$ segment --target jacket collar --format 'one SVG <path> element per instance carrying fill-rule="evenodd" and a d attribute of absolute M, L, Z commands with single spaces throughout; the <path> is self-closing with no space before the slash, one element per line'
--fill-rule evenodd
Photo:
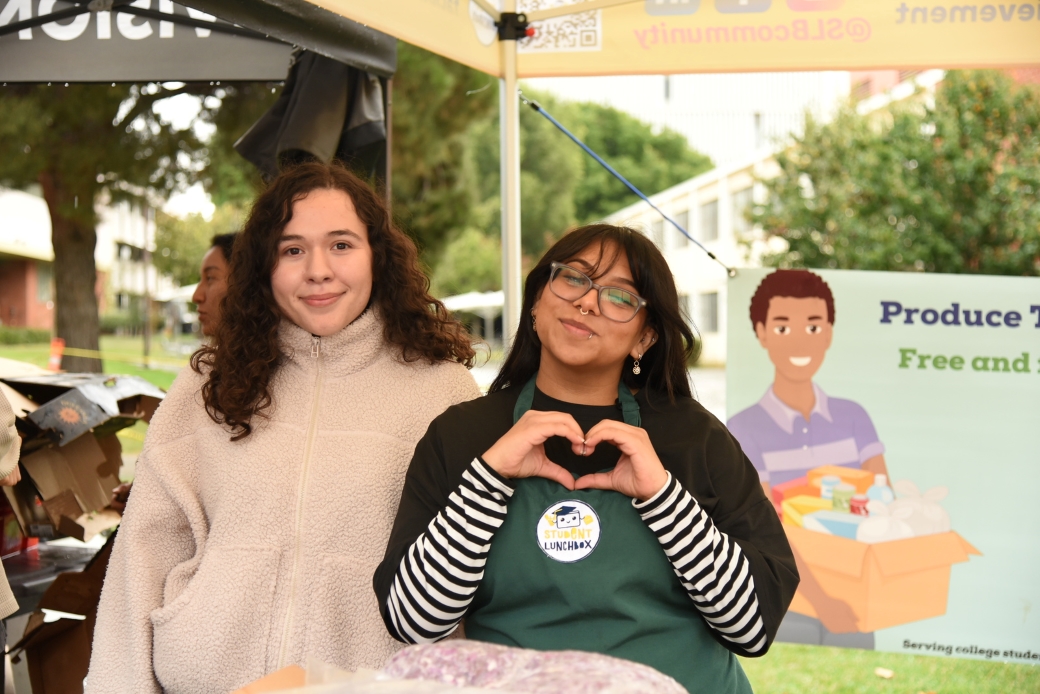
<path fill-rule="evenodd" d="M 320 357 L 322 366 L 331 377 L 342 377 L 363 370 L 383 357 L 387 352 L 383 331 L 383 324 L 377 308 L 371 307 L 349 325 L 335 334 L 318 338 L 290 321 L 283 319 L 279 327 L 279 343 L 286 358 L 306 368 L 313 368 Z"/>
<path fill-rule="evenodd" d="M 795 419 L 803 415 L 783 403 L 775 394 L 771 385 L 764 395 L 760 400 L 759 404 L 777 425 L 788 434 L 793 432 Z M 815 404 L 810 416 L 818 414 L 830 423 L 832 419 L 829 410 L 828 396 L 814 383 L 812 385 L 815 396 Z"/>

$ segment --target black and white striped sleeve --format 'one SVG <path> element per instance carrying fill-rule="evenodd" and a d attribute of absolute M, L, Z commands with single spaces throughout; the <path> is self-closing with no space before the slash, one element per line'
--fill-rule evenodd
<path fill-rule="evenodd" d="M 425 530 L 408 548 L 397 569 L 386 604 L 388 627 L 395 639 L 412 644 L 435 642 L 453 633 L 465 614 L 482 579 L 487 556 L 493 536 L 505 520 L 508 502 L 515 488 L 478 458 L 464 471 L 459 487 L 449 495 L 447 506 L 434 517 Z"/>
<path fill-rule="evenodd" d="M 769 645 L 749 561 L 737 543 L 718 529 L 693 496 L 669 473 L 668 483 L 655 496 L 643 502 L 633 501 L 633 505 L 660 543 L 686 590 L 708 625 L 738 654 L 752 656 L 762 653 Z"/>

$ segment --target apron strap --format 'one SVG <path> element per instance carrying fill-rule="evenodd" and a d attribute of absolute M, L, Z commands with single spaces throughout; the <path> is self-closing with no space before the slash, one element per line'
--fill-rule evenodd
<path fill-rule="evenodd" d="M 639 406 L 634 396 L 623 382 L 619 380 L 618 391 L 618 399 L 620 403 L 625 423 L 631 426 L 641 427 L 641 418 Z M 532 406 L 533 402 L 537 372 L 522 388 L 514 409 L 513 416 L 514 425 Z"/>

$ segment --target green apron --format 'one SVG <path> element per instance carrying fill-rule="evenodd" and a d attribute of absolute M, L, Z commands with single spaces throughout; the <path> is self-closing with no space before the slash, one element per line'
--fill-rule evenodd
<path fill-rule="evenodd" d="M 511 646 L 544 650 L 578 650 L 596 652 L 646 664 L 676 679 L 691 693 L 751 694 L 751 687 L 735 656 L 713 639 L 654 535 L 640 518 L 628 497 L 614 491 L 592 490 L 569 491 L 557 483 L 543 478 L 518 479 L 505 521 L 492 541 L 483 576 L 465 621 L 466 637 Z M 619 384 L 619 397 L 626 424 L 640 426 L 639 406 L 625 385 Z M 535 384 L 534 377 L 522 390 L 514 412 L 514 423 L 532 406 Z"/>

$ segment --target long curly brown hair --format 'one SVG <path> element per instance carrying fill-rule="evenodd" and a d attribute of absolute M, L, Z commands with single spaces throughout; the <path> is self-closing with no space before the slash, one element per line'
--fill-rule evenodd
<path fill-rule="evenodd" d="M 373 258 L 373 285 L 369 307 L 377 307 L 382 318 L 386 343 L 399 347 L 403 360 L 410 362 L 422 359 L 429 362 L 456 361 L 471 368 L 475 353 L 468 333 L 429 292 L 429 280 L 421 269 L 415 244 L 394 225 L 385 203 L 366 183 L 337 163 L 305 162 L 282 173 L 259 195 L 235 244 L 230 267 L 228 292 L 221 305 L 222 319 L 212 343 L 199 349 L 190 360 L 195 371 L 208 377 L 201 391 L 207 412 L 215 422 L 230 427 L 233 442 L 251 435 L 254 417 L 264 417 L 272 404 L 270 381 L 285 357 L 279 345 L 278 329 L 282 316 L 272 293 L 271 276 L 277 262 L 279 239 L 293 215 L 293 204 L 315 190 L 339 190 L 349 195 L 359 219 L 366 225 Z"/>

